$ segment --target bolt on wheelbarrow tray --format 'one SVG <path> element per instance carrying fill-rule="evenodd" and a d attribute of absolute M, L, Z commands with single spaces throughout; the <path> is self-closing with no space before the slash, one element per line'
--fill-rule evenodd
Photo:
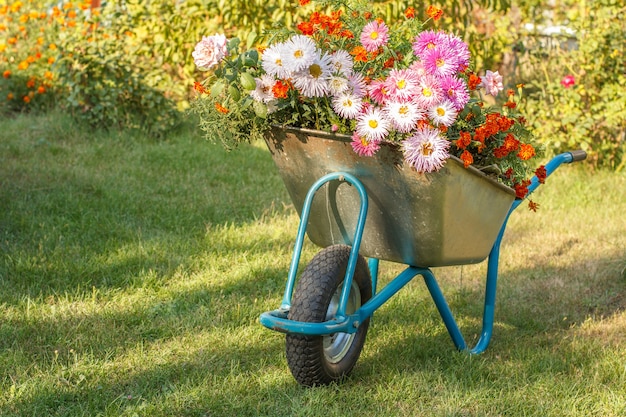
<path fill-rule="evenodd" d="M 369 207 L 360 252 L 364 256 L 403 263 L 408 265 L 429 267 L 455 265 L 481 262 L 487 257 L 510 208 L 515 198 L 514 190 L 489 178 L 479 170 L 472 167 L 465 168 L 460 160 L 452 156 L 441 170 L 431 173 L 419 173 L 403 163 L 403 155 L 396 144 L 383 143 L 381 149 L 372 157 L 360 156 L 352 150 L 350 137 L 309 130 L 273 128 L 266 137 L 266 142 L 295 207 L 300 215 L 308 189 L 322 176 L 334 172 L 350 172 L 362 182 L 367 192 Z M 359 213 L 360 202 L 358 191 L 347 183 L 335 182 L 328 185 L 326 190 L 317 194 L 312 202 L 307 233 L 312 242 L 323 248 L 337 244 L 351 245 Z"/>
<path fill-rule="evenodd" d="M 458 159 L 451 157 L 439 171 L 432 173 L 419 173 L 404 164 L 402 154 L 397 146 L 385 143 L 373 157 L 361 157 L 352 150 L 350 137 L 303 129 L 272 128 L 266 136 L 266 143 L 300 217 L 300 222 L 282 301 L 278 309 L 260 314 L 260 323 L 269 329 L 286 333 L 286 356 L 291 373 L 300 384 L 309 386 L 329 383 L 347 376 L 358 360 L 373 313 L 415 277 L 421 275 L 456 348 L 478 354 L 484 351 L 490 342 L 493 326 L 500 242 L 510 213 L 521 203 L 513 190 L 494 181 L 477 169 L 464 167 Z M 430 267 L 478 263 L 488 257 L 482 330 L 474 348 L 469 349 Z M 377 292 L 378 263 L 380 259 L 406 264 L 407 268 Z M 297 280 L 296 276 L 305 235 L 324 249 L 311 260 Z M 585 159 L 586 155 L 582 150 L 556 155 L 545 167 L 546 177 L 562 164 Z M 539 186 L 539 179 L 535 176 L 528 187 L 529 195 Z"/>

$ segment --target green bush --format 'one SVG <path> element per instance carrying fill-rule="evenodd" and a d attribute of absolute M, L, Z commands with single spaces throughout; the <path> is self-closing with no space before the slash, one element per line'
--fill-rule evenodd
<path fill-rule="evenodd" d="M 43 2 L 32 1 L 27 3 L 16 1 L 9 4 L 0 5 L 0 75 L 0 113 L 28 111 L 34 109 L 46 109 L 54 103 L 58 88 L 53 71 L 53 66 L 57 56 L 56 39 L 60 31 L 66 30 L 75 24 L 75 16 L 83 11 L 78 5 L 65 8 L 54 7 L 49 9 L 43 8 Z"/>
<path fill-rule="evenodd" d="M 518 66 L 519 81 L 526 83 L 530 92 L 526 105 L 529 120 L 539 139 L 543 141 L 548 149 L 556 153 L 574 148 L 582 148 L 589 153 L 589 160 L 596 166 L 621 170 L 625 167 L 626 137 L 626 69 L 624 65 L 626 54 L 626 10 L 620 0 L 590 0 L 586 2 L 564 0 L 551 17 L 552 25 L 565 25 L 573 31 L 573 38 L 558 36 L 537 38 L 521 37 L 526 52 L 522 57 Z M 521 10 L 528 20 L 544 6 L 529 4 Z"/>

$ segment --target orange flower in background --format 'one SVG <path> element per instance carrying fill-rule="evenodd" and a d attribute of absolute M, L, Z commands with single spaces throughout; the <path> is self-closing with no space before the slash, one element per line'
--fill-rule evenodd
<path fill-rule="evenodd" d="M 470 91 L 476 90 L 478 86 L 482 81 L 480 77 L 473 73 L 469 73 L 468 83 L 468 87 Z"/>
<path fill-rule="evenodd" d="M 46 88 L 43 86 L 39 86 L 37 90 L 38 93 L 40 94 L 44 94 L 46 92 Z"/>
<path fill-rule="evenodd" d="M 195 81 L 197 82 L 194 82 L 194 90 L 200 93 L 205 93 L 206 91 L 205 87 L 199 82 Z"/>
<path fill-rule="evenodd" d="M 34 88 L 35 84 L 35 80 L 34 78 L 30 78 L 26 83 L 27 88 Z"/>
<path fill-rule="evenodd" d="M 13 100 L 14 98 L 14 94 L 12 93 L 8 93 L 7 96 L 7 101 Z"/>
<path fill-rule="evenodd" d="M 534 202 L 535 201 L 529 200 L 528 207 L 530 211 L 536 212 L 539 207 L 539 204 Z"/>
<path fill-rule="evenodd" d="M 300 7 L 301 6 L 305 6 L 310 3 L 310 0 L 299 0 Z"/>
<path fill-rule="evenodd" d="M 297 27 L 302 33 L 304 35 L 310 36 L 314 34 L 315 32 L 315 26 L 310 22 L 303 22 L 299 24 L 298 23 Z"/>
<path fill-rule="evenodd" d="M 470 133 L 465 131 L 460 131 L 460 136 L 456 143 L 457 148 L 461 149 L 465 149 L 471 142 L 471 135 Z"/>
<path fill-rule="evenodd" d="M 30 103 L 31 99 L 29 96 L 24 96 L 23 98 L 23 102 L 27 104 Z"/>
<path fill-rule="evenodd" d="M 49 57 L 48 60 L 48 64 L 50 64 L 50 65 L 54 63 L 55 62 L 55 58 L 53 57 Z"/>
<path fill-rule="evenodd" d="M 5 70 L 3 73 L 3 77 L 6 79 L 8 79 L 11 75 L 11 71 L 9 70 Z"/>
<path fill-rule="evenodd" d="M 437 6 L 429 5 L 427 9 L 426 14 L 431 18 L 436 21 L 441 18 L 443 14 L 443 10 L 436 7 Z"/>
<path fill-rule="evenodd" d="M 28 62 L 24 61 L 23 61 L 18 64 L 18 69 L 21 70 L 26 70 L 29 66 Z"/>
<path fill-rule="evenodd" d="M 219 103 L 215 103 L 215 108 L 216 108 L 218 112 L 225 114 L 229 113 L 229 110 L 223 106 Z"/>
<path fill-rule="evenodd" d="M 7 40 L 7 43 L 11 45 L 15 45 L 17 43 L 17 39 L 16 37 L 12 37 Z"/>
<path fill-rule="evenodd" d="M 415 10 L 413 7 L 409 7 L 405 10 L 404 14 L 407 19 L 411 19 L 415 18 Z"/>

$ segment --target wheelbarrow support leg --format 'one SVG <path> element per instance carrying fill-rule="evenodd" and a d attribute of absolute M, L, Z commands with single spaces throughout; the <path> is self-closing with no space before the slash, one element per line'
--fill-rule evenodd
<path fill-rule="evenodd" d="M 493 329 L 498 269 L 499 251 L 500 245 L 508 219 L 508 215 L 493 246 L 488 259 L 488 267 L 486 281 L 486 288 L 484 304 L 482 329 L 480 337 L 475 347 L 469 350 L 467 345 L 442 292 L 433 274 L 430 270 L 426 270 L 421 273 L 424 279 L 426 285 L 441 316 L 454 344 L 459 350 L 468 351 L 473 354 L 478 354 L 483 352 L 489 345 Z"/>

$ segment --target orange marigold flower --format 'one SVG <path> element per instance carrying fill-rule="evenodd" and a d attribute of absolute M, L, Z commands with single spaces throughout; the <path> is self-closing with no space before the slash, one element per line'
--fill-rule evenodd
<path fill-rule="evenodd" d="M 229 113 L 229 109 L 226 108 L 219 103 L 216 102 L 215 105 L 216 110 L 221 113 L 225 114 Z"/>
<path fill-rule="evenodd" d="M 364 14 L 364 18 L 367 20 L 371 19 L 372 15 L 372 13 L 370 12 L 365 12 Z"/>
<path fill-rule="evenodd" d="M 354 48 L 350 51 L 350 54 L 354 56 L 354 60 L 357 62 L 366 62 L 368 61 L 368 57 L 367 52 L 364 47 L 359 45 Z"/>
<path fill-rule="evenodd" d="M 468 87 L 471 91 L 475 90 L 482 81 L 480 77 L 473 73 L 469 73 L 468 83 Z"/>
<path fill-rule="evenodd" d="M 49 57 L 47 61 L 50 65 L 54 63 L 55 62 L 55 58 L 53 57 Z"/>
<path fill-rule="evenodd" d="M 13 100 L 14 96 L 14 94 L 12 93 L 8 93 L 7 95 L 7 99 L 8 101 Z"/>
<path fill-rule="evenodd" d="M 26 62 L 28 62 L 30 64 L 34 62 L 35 62 L 36 58 L 33 56 L 29 56 L 26 58 Z"/>
<path fill-rule="evenodd" d="M 461 154 L 460 158 L 463 162 L 464 164 L 465 169 L 473 163 L 473 157 L 471 153 L 467 150 L 463 150 L 465 151 Z"/>
<path fill-rule="evenodd" d="M 443 10 L 436 7 L 437 6 L 429 5 L 426 12 L 429 17 L 436 21 L 437 20 L 441 18 L 443 14 Z"/>
<path fill-rule="evenodd" d="M 46 92 L 46 88 L 43 86 L 39 86 L 37 90 L 38 93 L 40 94 L 44 94 Z"/>
<path fill-rule="evenodd" d="M 29 66 L 28 62 L 24 61 L 23 61 L 18 64 L 18 69 L 21 70 L 26 70 Z"/>
<path fill-rule="evenodd" d="M 272 88 L 272 92 L 275 98 L 282 99 L 287 98 L 287 93 L 289 89 L 289 84 L 285 83 L 280 80 L 278 80 L 274 85 Z"/>
<path fill-rule="evenodd" d="M 411 19 L 415 18 L 415 10 L 413 7 L 409 7 L 405 10 L 404 14 L 407 19 Z"/>
<path fill-rule="evenodd" d="M 28 95 L 23 97 L 23 102 L 27 104 L 30 103 L 31 99 Z"/>
<path fill-rule="evenodd" d="M 536 212 L 539 207 L 539 204 L 534 202 L 535 201 L 529 200 L 528 207 L 530 211 Z"/>
<path fill-rule="evenodd" d="M 53 78 L 53 73 L 50 71 L 45 71 L 44 76 L 44 78 L 49 79 L 47 80 L 52 80 Z"/>
<path fill-rule="evenodd" d="M 47 47 L 51 50 L 56 50 L 57 48 L 56 44 L 53 43 L 51 44 Z"/>
<path fill-rule="evenodd" d="M 535 175 L 537 178 L 540 184 L 544 184 L 547 176 L 547 172 L 545 167 L 544 165 L 540 165 L 535 171 Z"/>
<path fill-rule="evenodd" d="M 11 71 L 9 70 L 5 70 L 3 73 L 3 77 L 6 79 L 8 79 L 11 75 Z"/>
<path fill-rule="evenodd" d="M 10 37 L 12 38 L 8 38 L 7 43 L 11 45 L 15 45 L 17 42 L 17 38 L 15 37 Z"/>
<path fill-rule="evenodd" d="M 520 149 L 520 150 L 517 155 L 521 160 L 527 160 L 535 156 L 535 150 L 533 146 L 529 144 L 521 144 Z"/>
<path fill-rule="evenodd" d="M 515 109 L 517 105 L 514 101 L 510 100 L 505 103 L 504 102 L 504 106 L 510 109 Z"/>
<path fill-rule="evenodd" d="M 303 22 L 299 24 L 298 23 L 297 27 L 302 33 L 304 35 L 310 36 L 314 34 L 315 30 L 315 26 L 310 22 Z"/>
<path fill-rule="evenodd" d="M 310 3 L 310 0 L 299 0 L 300 7 L 301 6 L 305 6 Z"/>
<path fill-rule="evenodd" d="M 471 135 L 470 133 L 465 131 L 460 131 L 460 136 L 456 143 L 457 148 L 461 149 L 465 149 L 471 142 Z"/>
<path fill-rule="evenodd" d="M 34 88 L 35 86 L 35 80 L 34 78 L 30 78 L 26 83 L 27 88 Z"/>

